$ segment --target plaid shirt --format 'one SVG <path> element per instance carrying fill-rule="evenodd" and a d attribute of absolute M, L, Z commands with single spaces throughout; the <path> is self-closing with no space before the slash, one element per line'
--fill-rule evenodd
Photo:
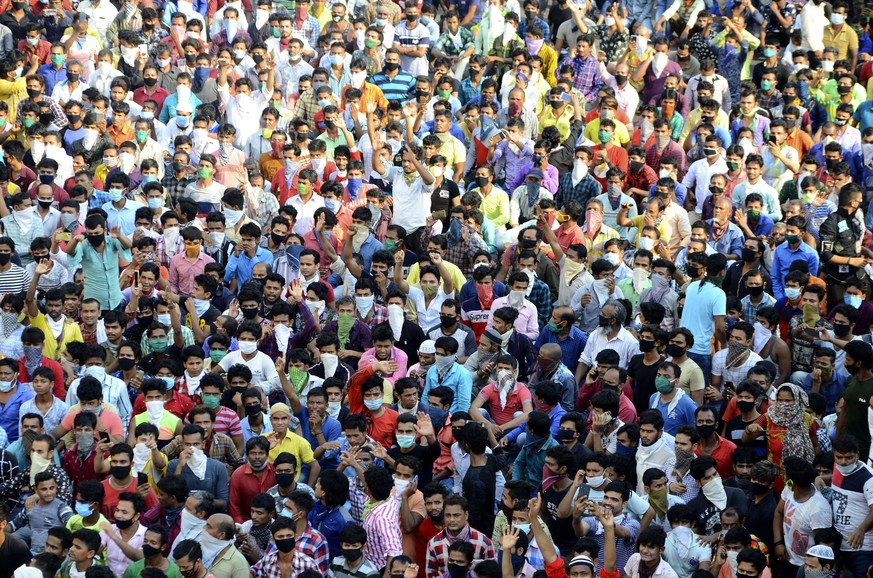
<path fill-rule="evenodd" d="M 475 230 L 466 225 L 461 225 L 470 232 L 468 239 L 461 238 L 457 241 L 451 241 L 448 245 L 445 260 L 455 265 L 468 277 L 472 275 L 472 266 L 475 253 L 479 251 L 488 251 L 488 246 Z M 426 247 L 431 234 L 431 228 L 424 227 L 421 234 L 421 246 Z"/>
<path fill-rule="evenodd" d="M 181 327 L 182 331 L 183 343 L 182 349 L 189 346 L 196 345 L 192 329 L 184 326 Z M 152 351 L 148 343 L 146 333 L 143 334 L 140 345 L 142 352 L 142 356 L 144 357 L 153 352 Z M 174 331 L 171 327 L 168 332 L 168 339 L 170 344 L 172 344 L 174 339 Z M 187 395 L 186 388 L 180 388 L 178 380 L 177 383 L 177 388 L 182 394 Z"/>
<path fill-rule="evenodd" d="M 283 578 L 283 573 L 280 568 L 278 558 L 278 551 L 276 550 L 266 555 L 250 569 L 252 578 Z M 313 559 L 297 551 L 295 546 L 294 556 L 292 564 L 291 578 L 294 578 L 306 570 L 314 570 L 319 571 L 320 567 Z"/>
<path fill-rule="evenodd" d="M 771 110 L 779 107 L 783 105 L 783 98 L 780 91 L 774 89 L 771 95 L 767 95 L 762 89 L 757 91 L 758 106 L 766 110 Z"/>
<path fill-rule="evenodd" d="M 475 98 L 480 96 L 481 81 L 485 79 L 484 74 L 480 79 L 479 84 L 474 86 L 470 76 L 468 76 L 462 80 L 459 89 L 459 99 L 463 106 L 465 105 Z"/>
<path fill-rule="evenodd" d="M 318 38 L 320 33 L 321 27 L 318 19 L 310 15 L 309 15 L 303 25 L 298 29 L 296 25 L 296 21 L 292 20 L 292 36 L 296 33 L 301 33 L 305 36 L 304 40 L 308 43 L 309 47 L 315 50 L 318 45 Z"/>
<path fill-rule="evenodd" d="M 572 59 L 568 57 L 559 65 L 558 70 L 565 65 L 570 65 L 574 71 L 574 82 L 573 87 L 581 92 L 588 102 L 596 102 L 599 89 L 604 84 L 603 79 L 600 73 L 599 64 L 594 55 L 589 55 L 587 59 L 582 59 L 578 57 Z"/>
<path fill-rule="evenodd" d="M 543 281 L 535 278 L 533 287 L 530 294 L 527 298 L 537 309 L 538 325 L 541 330 L 548 322 L 552 313 L 553 303 L 549 287 Z"/>
<path fill-rule="evenodd" d="M 306 344 L 313 338 L 313 333 L 318 330 L 316 323 L 311 311 L 308 306 L 301 306 L 297 304 L 297 312 L 304 328 L 289 338 L 285 354 L 296 348 L 305 348 Z M 264 336 L 259 342 L 258 349 L 267 355 L 272 359 L 277 359 L 283 352 L 280 351 L 274 333 L 270 331 L 269 335 Z"/>
<path fill-rule="evenodd" d="M 373 313 L 372 317 L 368 323 L 367 323 L 371 329 L 375 328 L 379 324 L 388 321 L 387 310 L 385 306 L 374 303 L 373 306 Z M 365 321 L 362 318 L 361 321 Z"/>
<path fill-rule="evenodd" d="M 757 305 L 753 304 L 749 295 L 744 296 L 741 300 L 742 309 L 744 315 L 744 319 L 756 319 L 758 309 L 764 307 L 770 307 L 775 306 L 776 302 L 775 298 L 767 293 L 763 293 L 761 302 Z"/>
<path fill-rule="evenodd" d="M 167 194 L 169 194 L 172 205 L 175 206 L 176 202 L 183 194 L 187 186 L 197 179 L 196 175 L 186 176 L 181 179 L 177 178 L 172 170 L 166 172 L 167 173 L 161 181 L 161 185 L 162 185 Z"/>
<path fill-rule="evenodd" d="M 576 201 L 580 203 L 582 207 L 586 207 L 588 201 L 602 194 L 603 190 L 602 186 L 592 175 L 588 174 L 574 186 L 572 182 L 572 172 L 568 171 L 560 177 L 558 190 L 555 196 L 555 201 L 559 207 L 563 207 L 570 201 Z"/>
<path fill-rule="evenodd" d="M 208 451 L 208 457 L 216 460 L 236 468 L 244 464 L 244 460 L 240 455 L 232 439 L 227 435 L 220 433 L 213 433 L 211 444 Z M 181 437 L 177 437 L 162 449 L 163 452 L 170 460 L 178 458 L 182 448 L 182 442 Z"/>
<path fill-rule="evenodd" d="M 473 37 L 471 32 L 467 28 L 459 27 L 458 32 L 462 44 L 459 48 L 452 39 L 448 31 L 443 33 L 436 42 L 431 50 L 439 51 L 448 56 L 458 56 L 473 45 Z"/>
<path fill-rule="evenodd" d="M 277 197 L 273 194 L 259 189 L 261 191 L 260 196 L 260 202 L 257 207 L 255 219 L 260 226 L 263 227 L 277 214 L 280 207 Z"/>
<path fill-rule="evenodd" d="M 363 486 L 358 484 L 357 478 L 352 478 L 350 481 L 349 493 L 350 513 L 354 521 L 362 526 L 363 523 L 363 515 L 365 504 L 368 498 Z M 346 438 L 342 437 L 340 441 L 342 442 Z"/>
<path fill-rule="evenodd" d="M 41 95 L 39 102 L 41 104 L 47 104 L 51 111 L 53 117 L 52 121 L 60 130 L 68 125 L 68 120 L 66 114 L 59 104 L 46 95 Z M 21 100 L 18 106 L 16 118 L 22 118 L 21 106 L 26 102 L 34 102 L 28 98 L 28 99 Z"/>
<path fill-rule="evenodd" d="M 447 530 L 444 529 L 431 539 L 427 546 L 426 559 L 426 576 L 435 576 L 444 574 L 448 569 L 448 553 L 451 543 L 447 538 Z M 473 545 L 474 549 L 473 560 L 480 560 L 494 559 L 496 555 L 491 540 L 485 535 L 467 525 L 463 532 L 469 531 L 469 537 L 465 540 Z"/>
<path fill-rule="evenodd" d="M 313 527 L 311 523 L 307 521 L 306 531 L 296 538 L 295 549 L 295 554 L 304 556 L 314 561 L 321 572 L 326 575 L 330 565 L 331 558 L 328 545 L 324 535 Z M 266 548 L 265 553 L 275 553 L 277 549 L 274 543 L 270 542 Z M 298 490 L 301 490 L 301 484 L 298 484 Z"/>
<path fill-rule="evenodd" d="M 156 243 L 156 259 L 163 267 L 169 267 L 171 257 L 167 251 L 167 245 L 163 235 L 155 239 Z M 184 241 L 180 234 L 176 241 L 174 251 L 174 256 L 184 252 Z"/>

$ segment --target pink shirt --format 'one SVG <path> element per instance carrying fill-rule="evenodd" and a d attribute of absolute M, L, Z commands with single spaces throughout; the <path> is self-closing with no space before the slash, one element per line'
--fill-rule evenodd
<path fill-rule="evenodd" d="M 515 413 L 523 411 L 523 404 L 526 402 L 532 404 L 532 397 L 529 389 L 524 385 L 520 383 L 516 383 L 515 389 L 508 395 L 505 407 L 501 408 L 499 392 L 494 382 L 481 389 L 478 396 L 485 400 L 490 415 L 496 425 L 502 425 L 512 420 Z"/>
<path fill-rule="evenodd" d="M 198 255 L 198 259 L 193 264 L 189 261 L 184 251 L 170 258 L 170 263 L 169 272 L 170 276 L 169 281 L 171 289 L 174 293 L 184 295 L 191 295 L 194 284 L 194 278 L 199 275 L 204 273 L 206 265 L 214 262 L 214 259 L 202 252 Z"/>
<path fill-rule="evenodd" d="M 399 367 L 397 371 L 390 375 L 384 375 L 383 378 L 393 385 L 396 380 L 406 376 L 408 360 L 407 355 L 400 349 L 392 347 L 391 359 L 397 363 Z M 363 353 L 358 364 L 358 369 L 361 370 L 371 366 L 378 362 L 375 355 L 375 349 L 371 348 Z"/>

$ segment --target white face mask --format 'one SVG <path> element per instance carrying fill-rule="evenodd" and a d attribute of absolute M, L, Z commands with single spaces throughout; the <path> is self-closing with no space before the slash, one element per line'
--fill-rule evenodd
<path fill-rule="evenodd" d="M 238 341 L 238 345 L 239 349 L 243 354 L 247 355 L 251 355 L 256 351 L 257 347 L 257 343 L 250 341 Z"/>

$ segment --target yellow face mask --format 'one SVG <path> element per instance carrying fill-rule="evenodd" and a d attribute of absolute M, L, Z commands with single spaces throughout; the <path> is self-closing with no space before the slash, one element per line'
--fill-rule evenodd
<path fill-rule="evenodd" d="M 556 220 L 560 223 L 564 223 L 569 221 L 570 220 L 570 216 L 561 212 L 556 212 L 555 216 Z"/>

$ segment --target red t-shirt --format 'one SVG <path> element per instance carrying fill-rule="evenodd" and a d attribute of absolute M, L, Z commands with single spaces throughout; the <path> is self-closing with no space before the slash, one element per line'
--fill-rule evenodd
<path fill-rule="evenodd" d="M 483 398 L 488 406 L 488 411 L 494 422 L 498 425 L 502 425 L 512 420 L 515 413 L 523 411 L 523 406 L 524 402 L 532 403 L 532 397 L 529 389 L 524 385 L 520 383 L 516 383 L 516 388 L 507 398 L 505 407 L 501 408 L 500 401 L 500 395 L 495 383 L 491 383 L 484 388 L 479 393 L 479 397 Z"/>
<path fill-rule="evenodd" d="M 118 490 L 111 486 L 109 477 L 101 482 L 105 492 L 105 496 L 103 500 L 102 513 L 109 520 L 114 523 L 114 514 L 115 508 L 119 502 L 119 497 L 122 493 L 129 492 L 137 493 L 137 481 L 136 477 L 126 489 Z M 159 504 L 155 493 L 153 489 L 149 487 L 148 494 L 144 496 L 146 511 Z"/>

